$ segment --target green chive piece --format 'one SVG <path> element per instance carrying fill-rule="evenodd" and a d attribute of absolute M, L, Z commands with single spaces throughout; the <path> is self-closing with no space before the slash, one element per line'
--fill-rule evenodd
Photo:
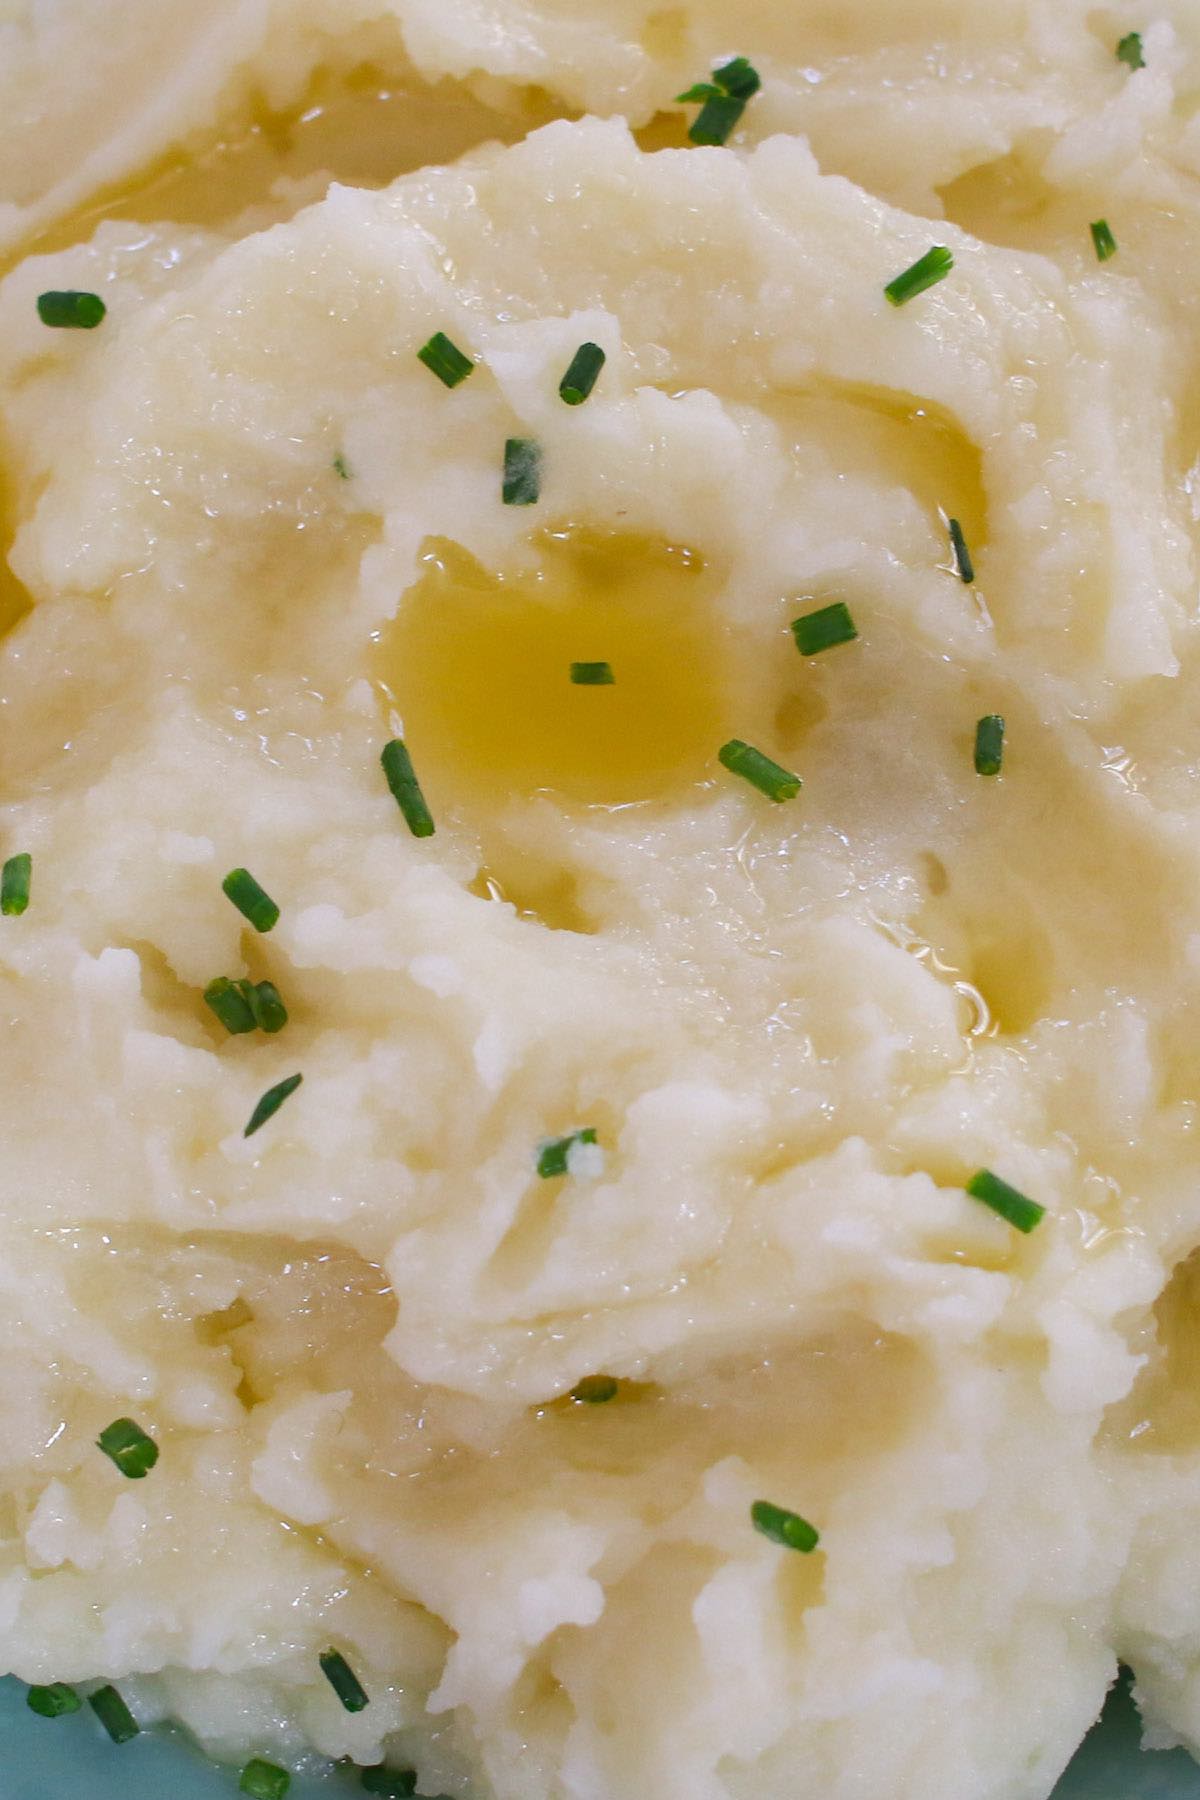
<path fill-rule="evenodd" d="M 242 1770 L 239 1782 L 239 1791 L 255 1800 L 283 1800 L 290 1788 L 291 1776 L 285 1769 L 256 1757 L 248 1762 Z"/>
<path fill-rule="evenodd" d="M 534 505 L 540 498 L 542 453 L 540 445 L 535 439 L 509 438 L 505 443 L 502 497 L 505 505 Z"/>
<path fill-rule="evenodd" d="M 989 1207 L 1023 1233 L 1028 1234 L 1036 1227 L 1045 1215 L 1046 1209 L 1017 1190 L 985 1168 L 976 1173 L 966 1185 L 966 1192 Z"/>
<path fill-rule="evenodd" d="M 917 261 L 885 286 L 884 293 L 893 306 L 899 307 L 943 280 L 954 267 L 953 253 L 947 246 L 935 245 Z"/>
<path fill-rule="evenodd" d="M 570 680 L 573 685 L 598 686 L 614 685 L 615 679 L 611 664 L 605 661 L 596 662 L 571 662 L 570 667 Z"/>
<path fill-rule="evenodd" d="M 607 1403 L 616 1397 L 619 1387 L 618 1381 L 613 1377 L 601 1374 L 583 1377 L 570 1392 L 570 1397 L 574 1402 L 592 1405 Z"/>
<path fill-rule="evenodd" d="M 264 934 L 272 930 L 281 915 L 279 907 L 245 868 L 236 868 L 225 877 L 222 886 L 224 893 L 257 931 Z"/>
<path fill-rule="evenodd" d="M 1103 264 L 1117 253 L 1118 245 L 1106 220 L 1099 220 L 1091 223 L 1090 231 L 1097 259 Z"/>
<path fill-rule="evenodd" d="M 258 1028 L 268 1033 L 276 1033 L 287 1023 L 288 1014 L 277 988 L 269 981 L 254 983 L 248 980 L 218 977 L 204 991 L 204 1000 L 228 1031 L 235 1035 L 248 1033 Z"/>
<path fill-rule="evenodd" d="M 30 1686 L 26 1696 L 26 1704 L 32 1712 L 43 1718 L 53 1719 L 80 1711 L 82 1701 L 74 1688 L 64 1683 Z"/>
<path fill-rule="evenodd" d="M 956 572 L 964 585 L 973 583 L 975 576 L 973 561 L 964 536 L 960 522 L 954 518 L 947 518 L 947 526 Z"/>
<path fill-rule="evenodd" d="M 334 457 L 332 461 L 332 467 L 339 477 L 344 480 L 350 479 L 351 473 L 348 463 L 343 453 L 339 452 Z"/>
<path fill-rule="evenodd" d="M 1132 30 L 1118 42 L 1115 52 L 1117 59 L 1127 65 L 1132 72 L 1145 68 L 1141 33 Z"/>
<path fill-rule="evenodd" d="M 799 776 L 786 770 L 759 750 L 741 740 L 733 739 L 723 745 L 718 753 L 719 760 L 725 768 L 745 779 L 777 803 L 792 799 L 798 794 L 803 784 Z"/>
<path fill-rule="evenodd" d="M 249 1138 L 271 1119 L 289 1097 L 302 1084 L 303 1075 L 298 1073 L 271 1087 L 258 1101 L 244 1130 L 243 1137 Z"/>
<path fill-rule="evenodd" d="M 802 656 L 812 657 L 828 649 L 856 640 L 858 633 L 847 605 L 842 602 L 836 602 L 793 621 L 791 627 L 797 648 Z"/>
<path fill-rule="evenodd" d="M 819 1544 L 819 1531 L 798 1513 L 777 1506 L 761 1499 L 751 1505 L 751 1520 L 756 1529 L 777 1544 L 807 1554 L 812 1552 Z"/>
<path fill-rule="evenodd" d="M 30 894 L 32 860 L 30 853 L 21 853 L 8 858 L 0 875 L 0 914 L 7 916 L 19 916 L 27 910 Z"/>
<path fill-rule="evenodd" d="M 381 762 L 389 789 L 401 811 L 412 835 L 419 838 L 431 836 L 435 833 L 435 824 L 416 777 L 408 750 L 402 740 L 394 739 L 386 745 L 381 755 Z"/>
<path fill-rule="evenodd" d="M 587 341 L 579 347 L 559 385 L 560 396 L 565 403 L 572 406 L 580 405 L 590 396 L 606 360 L 605 352 L 600 346 Z"/>
<path fill-rule="evenodd" d="M 702 110 L 689 129 L 689 138 L 695 145 L 712 146 L 724 145 L 742 117 L 747 103 L 761 87 L 761 79 L 746 57 L 737 57 L 713 70 L 711 81 L 696 84 L 677 97 L 678 104 L 702 103 Z"/>
<path fill-rule="evenodd" d="M 350 1713 L 360 1713 L 369 1703 L 369 1697 L 346 1660 L 336 1649 L 330 1649 L 321 1653 L 318 1660 L 322 1670 L 345 1710 Z"/>
<path fill-rule="evenodd" d="M 360 1776 L 361 1786 L 367 1792 L 384 1800 L 408 1800 L 416 1793 L 417 1771 L 409 1769 L 392 1770 L 383 1764 L 361 1769 Z"/>
<path fill-rule="evenodd" d="M 417 352 L 419 360 L 449 389 L 455 388 L 469 376 L 475 367 L 474 361 L 460 350 L 445 333 L 438 331 Z"/>
<path fill-rule="evenodd" d="M 252 1014 L 254 1023 L 266 1033 L 273 1034 L 281 1030 L 288 1020 L 288 1013 L 277 988 L 268 979 L 257 983 L 246 981 L 239 984 Z"/>
<path fill-rule="evenodd" d="M 974 763 L 976 773 L 982 776 L 992 777 L 1001 773 L 1005 728 L 1005 721 L 1002 715 L 984 715 L 978 720 L 976 728 Z"/>
<path fill-rule="evenodd" d="M 535 1165 L 538 1177 L 547 1178 L 562 1176 L 568 1173 L 568 1160 L 570 1151 L 577 1145 L 595 1145 L 598 1140 L 597 1130 L 593 1128 L 582 1128 L 560 1138 L 544 1140 L 538 1147 Z"/>
<path fill-rule="evenodd" d="M 204 990 L 203 999 L 230 1035 L 246 1034 L 254 1030 L 256 1026 L 254 1012 L 243 989 L 244 984 L 227 977 L 220 977 L 213 980 Z"/>
<path fill-rule="evenodd" d="M 38 296 L 37 307 L 39 317 L 46 326 L 61 328 L 93 329 L 101 323 L 107 311 L 104 301 L 95 293 L 69 290 L 65 291 L 48 291 Z"/>
<path fill-rule="evenodd" d="M 114 1686 L 107 1684 L 88 1696 L 88 1702 L 113 1743 L 121 1745 L 139 1735 L 140 1728 L 122 1697 Z"/>
<path fill-rule="evenodd" d="M 97 1446 L 114 1464 L 121 1473 L 131 1480 L 142 1479 L 152 1470 L 159 1458 L 159 1445 L 130 1418 L 119 1418 L 104 1429 L 96 1440 Z"/>

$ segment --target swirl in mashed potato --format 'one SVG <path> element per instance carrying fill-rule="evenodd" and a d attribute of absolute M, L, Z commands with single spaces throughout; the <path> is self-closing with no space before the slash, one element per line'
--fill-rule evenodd
<path fill-rule="evenodd" d="M 680 0 L 60 1 L 0 15 L 0 391 L 9 554 L 0 663 L 0 853 L 32 855 L 29 910 L 0 920 L 0 1660 L 28 1682 L 112 1680 L 144 1720 L 172 1716 L 220 1758 L 411 1764 L 425 1794 L 532 1800 L 1045 1800 L 1126 1660 L 1157 1742 L 1200 1748 L 1200 1178 L 1200 722 L 1196 547 L 1200 500 L 1200 18 L 1189 0 L 1133 14 L 1071 0 Z M 678 94 L 738 53 L 763 77 L 726 147 L 694 148 Z M 201 997 L 215 977 L 274 983 L 290 1014 L 282 1031 L 227 1031 Z M 379 769 L 383 744 L 403 733 L 437 832 L 409 833 Z M 160 1460 L 134 1483 L 97 1452 L 97 1433 L 128 1416 L 154 1437 Z M 740 738 L 805 782 L 779 806 L 717 759 Z M 986 1167 L 1047 1210 L 1027 1234 L 965 1192 Z M 858 638 L 803 658 L 790 622 L 841 601 Z M 263 936 L 220 893 L 230 869 L 249 868 L 281 910 Z M 66 289 L 104 298 L 99 328 L 48 330 L 36 298 Z M 954 257 L 945 279 L 899 308 L 883 288 L 937 243 Z M 505 441 L 539 446 L 537 501 L 502 503 Z M 558 382 L 583 342 L 607 358 L 586 405 L 563 406 Z M 820 1530 L 810 1554 L 752 1528 L 764 1498 Z M 451 390 L 415 354 L 441 330 L 475 365 Z M 336 1644 L 371 1700 L 345 1712 L 317 1661 Z M 259 1096 L 296 1070 L 305 1080 L 253 1138 L 241 1134 Z M 976 720 L 1005 719 L 1000 775 L 975 772 Z M 584 1131 L 551 1176 L 538 1176 L 539 1145 Z M 609 663 L 612 684 L 571 683 L 570 662 Z M 1118 248 L 1101 263 L 1088 228 L 1104 219 Z"/>

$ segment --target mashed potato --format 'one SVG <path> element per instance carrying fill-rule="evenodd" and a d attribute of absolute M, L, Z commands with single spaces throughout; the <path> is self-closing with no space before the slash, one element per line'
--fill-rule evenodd
<path fill-rule="evenodd" d="M 0 375 L 9 552 L 0 671 L 0 853 L 33 856 L 29 911 L 1 920 L 0 1639 L 4 1664 L 28 1682 L 115 1680 L 142 1719 L 175 1717 L 220 1758 L 412 1764 L 425 1794 L 528 1800 L 1045 1800 L 1125 1659 L 1156 1741 L 1200 1748 L 1200 1183 L 1200 718 L 1196 548 L 1200 504 L 1200 19 L 1184 0 L 1133 13 L 1066 0 L 742 0 L 276 0 L 60 2 L 2 10 Z M 692 148 L 675 94 L 739 52 L 764 78 L 728 148 Z M 291 1015 L 282 1033 L 228 1035 L 201 998 L 215 976 L 274 981 Z M 382 778 L 380 750 L 402 730 L 438 829 L 412 837 Z M 738 737 L 804 777 L 801 795 L 777 806 L 716 759 Z M 94 1447 L 103 1426 L 128 1415 L 161 1446 L 152 1474 L 129 1482 Z M 986 1166 L 1047 1209 L 1027 1236 L 964 1191 Z M 98 292 L 108 315 L 93 331 L 47 330 L 35 302 L 48 289 Z M 858 640 L 803 659 L 788 624 L 841 600 Z M 898 309 L 882 290 L 936 242 L 954 253 L 948 278 Z M 270 935 L 252 932 L 220 887 L 247 866 L 281 907 Z M 821 1541 L 801 1555 L 751 1528 L 757 1499 L 802 1513 Z M 506 440 L 541 446 L 540 497 L 502 503 Z M 583 341 L 608 357 L 588 403 L 564 407 L 557 383 Z M 415 356 L 440 330 L 478 364 L 450 391 Z M 336 1644 L 371 1701 L 344 1712 L 317 1664 Z M 976 719 L 1005 717 L 1003 773 L 974 772 Z M 538 1144 L 588 1127 L 598 1144 L 539 1179 Z M 294 1072 L 304 1083 L 255 1137 L 241 1135 L 258 1096 Z M 613 687 L 572 687 L 570 660 L 611 660 Z M 959 580 L 946 528 L 960 521 L 977 579 Z M 618 1383 L 604 1406 L 569 1397 L 592 1374 Z M 1119 248 L 1099 263 L 1088 226 L 1104 218 Z M 1138 29 L 1144 68 L 1114 53 Z"/>

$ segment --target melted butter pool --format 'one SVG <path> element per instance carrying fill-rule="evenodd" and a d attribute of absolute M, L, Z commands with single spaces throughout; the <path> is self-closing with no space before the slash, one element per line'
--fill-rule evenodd
<path fill-rule="evenodd" d="M 722 679 L 722 629 L 715 619 L 713 574 L 692 549 L 633 535 L 609 535 L 572 528 L 538 537 L 533 568 L 508 573 L 487 571 L 462 548 L 442 540 L 426 547 L 419 577 L 374 645 L 373 676 L 388 708 L 397 716 L 419 769 L 467 800 L 548 789 L 575 801 L 612 806 L 662 797 L 703 778 L 727 732 Z M 611 663 L 613 685 L 577 686 L 569 678 L 572 662 Z"/>

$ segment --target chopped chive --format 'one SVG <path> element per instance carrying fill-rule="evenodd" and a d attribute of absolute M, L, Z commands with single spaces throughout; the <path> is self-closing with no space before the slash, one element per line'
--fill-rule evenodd
<path fill-rule="evenodd" d="M 1117 253 L 1118 245 L 1106 220 L 1099 220 L 1091 223 L 1090 231 L 1097 259 L 1103 264 Z"/>
<path fill-rule="evenodd" d="M 419 838 L 431 836 L 435 831 L 435 825 L 416 777 L 408 750 L 401 739 L 393 739 L 385 747 L 381 755 L 381 762 L 389 789 L 401 811 L 412 835 Z"/>
<path fill-rule="evenodd" d="M 856 640 L 858 633 L 847 605 L 842 602 L 836 602 L 792 621 L 791 629 L 801 656 L 812 657 L 830 648 Z"/>
<path fill-rule="evenodd" d="M 416 1771 L 411 1769 L 390 1770 L 385 1764 L 361 1769 L 360 1776 L 361 1786 L 367 1792 L 384 1800 L 408 1800 L 415 1794 L 417 1778 Z"/>
<path fill-rule="evenodd" d="M 534 439 L 510 438 L 505 443 L 502 497 L 505 505 L 530 505 L 536 503 L 540 496 L 542 454 L 540 444 Z"/>
<path fill-rule="evenodd" d="M 20 853 L 7 859 L 0 875 L 0 914 L 7 916 L 19 916 L 27 910 L 30 894 L 32 860 L 30 853 Z"/>
<path fill-rule="evenodd" d="M 1131 71 L 1136 71 L 1145 67 L 1143 52 L 1143 43 L 1141 35 L 1138 31 L 1131 31 L 1118 42 L 1115 52 L 1117 59 L 1126 64 Z"/>
<path fill-rule="evenodd" d="M 1001 772 L 1005 729 L 1005 722 L 1002 715 L 984 715 L 977 721 L 974 754 L 974 766 L 977 774 L 989 777 L 996 776 Z"/>
<path fill-rule="evenodd" d="M 277 988 L 267 979 L 256 984 L 248 981 L 239 984 L 252 1013 L 255 1024 L 266 1033 L 273 1034 L 281 1030 L 288 1020 L 288 1013 Z"/>
<path fill-rule="evenodd" d="M 278 1032 L 287 1021 L 288 1014 L 276 987 L 269 981 L 254 983 L 248 980 L 218 977 L 204 991 L 204 1001 L 232 1035 L 245 1034 L 258 1028 L 268 1033 Z"/>
<path fill-rule="evenodd" d="M 738 57 L 712 71 L 712 81 L 697 83 L 676 98 L 679 104 L 703 102 L 701 111 L 689 130 L 689 138 L 695 145 L 723 146 L 742 117 L 747 103 L 761 87 L 761 79 L 746 57 Z"/>
<path fill-rule="evenodd" d="M 806 1554 L 811 1553 L 819 1544 L 819 1531 L 799 1514 L 777 1506 L 767 1501 L 759 1500 L 751 1505 L 751 1520 L 756 1529 L 777 1544 Z"/>
<path fill-rule="evenodd" d="M 944 279 L 954 267 L 953 253 L 947 246 L 935 245 L 917 261 L 885 286 L 884 293 L 893 306 L 899 307 Z"/>
<path fill-rule="evenodd" d="M 726 769 L 744 778 L 775 802 L 781 802 L 795 798 L 803 784 L 799 776 L 786 770 L 757 749 L 741 740 L 733 739 L 723 745 L 718 753 L 719 760 Z"/>
<path fill-rule="evenodd" d="M 244 984 L 227 977 L 220 977 L 213 980 L 204 990 L 203 999 L 220 1022 L 232 1036 L 254 1031 L 256 1025 L 254 1013 L 243 989 Z"/>
<path fill-rule="evenodd" d="M 333 457 L 332 466 L 339 477 L 344 480 L 350 479 L 351 472 L 344 454 L 340 452 Z"/>
<path fill-rule="evenodd" d="M 121 1473 L 131 1480 L 142 1479 L 152 1470 L 159 1458 L 159 1445 L 130 1418 L 119 1418 L 104 1429 L 96 1440 L 97 1446 L 114 1464 Z"/>
<path fill-rule="evenodd" d="M 244 1130 L 243 1137 L 249 1138 L 271 1119 L 289 1097 L 301 1084 L 303 1076 L 298 1073 L 271 1087 L 258 1101 Z"/>
<path fill-rule="evenodd" d="M 46 291 L 37 297 L 38 316 L 46 326 L 62 328 L 93 329 L 100 324 L 106 315 L 106 303 L 97 295 L 88 291 Z"/>
<path fill-rule="evenodd" d="M 595 662 L 571 662 L 570 667 L 570 680 L 573 685 L 596 686 L 614 685 L 615 679 L 611 664 L 605 661 Z"/>
<path fill-rule="evenodd" d="M 82 1702 L 75 1689 L 67 1684 L 57 1682 L 51 1684 L 30 1686 L 25 1699 L 28 1708 L 40 1717 L 53 1719 L 80 1711 Z"/>
<path fill-rule="evenodd" d="M 566 1175 L 569 1171 L 569 1159 L 572 1149 L 579 1145 L 596 1145 L 599 1139 L 596 1128 L 582 1128 L 560 1138 L 543 1140 L 538 1147 L 535 1165 L 537 1174 L 544 1179 Z"/>
<path fill-rule="evenodd" d="M 113 1743 L 121 1745 L 139 1735 L 140 1728 L 122 1697 L 114 1686 L 107 1684 L 88 1696 L 88 1702 Z"/>
<path fill-rule="evenodd" d="M 972 558 L 965 539 L 960 522 L 954 518 L 947 518 L 947 526 L 956 573 L 964 584 L 970 584 L 974 581 L 975 573 Z"/>
<path fill-rule="evenodd" d="M 264 934 L 270 932 L 280 917 L 279 907 L 245 868 L 236 868 L 225 877 L 222 886 L 224 893 L 256 930 Z"/>
<path fill-rule="evenodd" d="M 239 1782 L 239 1791 L 255 1800 L 283 1800 L 290 1788 L 291 1778 L 287 1771 L 262 1759 L 256 1758 L 248 1762 L 242 1770 Z"/>
<path fill-rule="evenodd" d="M 601 1374 L 583 1377 L 570 1392 L 570 1397 L 574 1402 L 592 1405 L 607 1403 L 616 1397 L 619 1387 L 618 1381 L 613 1377 Z"/>
<path fill-rule="evenodd" d="M 466 355 L 443 332 L 437 332 L 417 352 L 419 360 L 448 388 L 454 389 L 469 376 L 475 367 L 474 361 Z"/>
<path fill-rule="evenodd" d="M 336 1649 L 329 1649 L 318 1656 L 320 1667 L 345 1710 L 350 1713 L 360 1713 L 369 1703 L 369 1697 L 346 1660 Z"/>
<path fill-rule="evenodd" d="M 989 1207 L 1023 1233 L 1028 1234 L 1036 1227 L 1044 1216 L 1046 1209 L 1008 1184 L 985 1168 L 976 1173 L 966 1185 L 966 1192 Z"/>
<path fill-rule="evenodd" d="M 591 394 L 606 360 L 604 349 L 594 343 L 586 342 L 579 347 L 559 385 L 560 396 L 567 405 L 576 406 L 583 403 Z"/>

